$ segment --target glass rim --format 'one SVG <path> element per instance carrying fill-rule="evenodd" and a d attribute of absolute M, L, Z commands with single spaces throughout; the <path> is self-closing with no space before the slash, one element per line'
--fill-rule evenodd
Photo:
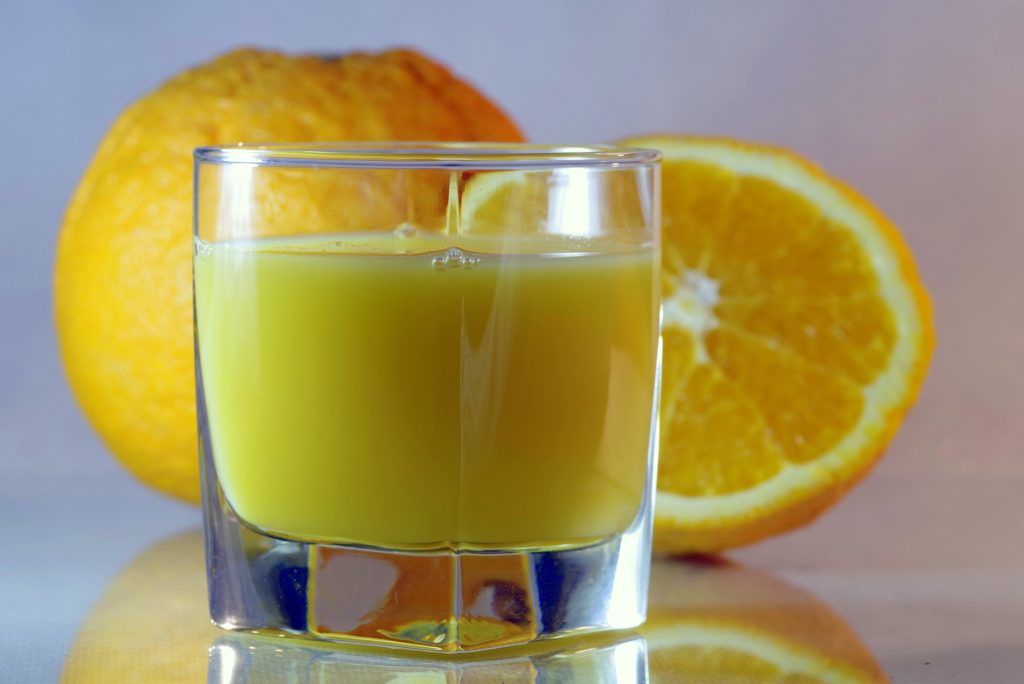
<path fill-rule="evenodd" d="M 660 150 L 600 144 L 576 145 L 543 145 L 524 143 L 387 141 L 340 141 L 336 142 L 315 142 L 220 145 L 194 148 L 194 158 L 197 163 L 312 167 L 409 169 L 413 168 L 474 170 L 481 169 L 509 169 L 590 168 L 651 165 L 661 160 Z"/>

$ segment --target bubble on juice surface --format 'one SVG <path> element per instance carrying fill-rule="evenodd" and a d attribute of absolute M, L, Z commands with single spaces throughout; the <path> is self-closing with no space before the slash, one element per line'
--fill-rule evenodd
<path fill-rule="evenodd" d="M 434 268 L 438 270 L 449 268 L 469 268 L 481 262 L 481 258 L 468 255 L 457 247 L 451 247 L 446 250 L 444 254 L 433 258 L 431 263 Z"/>
<path fill-rule="evenodd" d="M 194 241 L 195 256 L 204 257 L 211 255 L 214 251 L 212 245 L 198 238 L 197 237 Z"/>
<path fill-rule="evenodd" d="M 415 237 L 419 231 L 413 224 L 408 223 L 404 223 L 395 228 L 393 233 L 396 237 L 403 238 L 408 238 Z"/>

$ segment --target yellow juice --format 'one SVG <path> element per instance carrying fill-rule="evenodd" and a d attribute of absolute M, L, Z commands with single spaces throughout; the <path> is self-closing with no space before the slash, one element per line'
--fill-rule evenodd
<path fill-rule="evenodd" d="M 645 488 L 655 374 L 658 304 L 656 253 L 652 248 L 617 248 L 569 239 L 541 241 L 388 234 L 259 240 L 197 245 L 195 267 L 197 325 L 204 396 L 214 461 L 223 492 L 236 513 L 247 523 L 269 533 L 303 540 L 399 547 L 535 547 L 590 542 L 625 530 L 637 514 Z"/>

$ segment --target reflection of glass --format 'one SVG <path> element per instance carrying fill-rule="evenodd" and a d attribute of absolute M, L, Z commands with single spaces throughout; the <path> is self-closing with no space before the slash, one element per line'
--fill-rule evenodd
<path fill-rule="evenodd" d="M 196 151 L 195 295 L 200 425 L 212 619 L 225 628 L 273 630 L 328 640 L 366 642 L 440 651 L 475 650 L 585 632 L 636 627 L 645 618 L 657 397 L 659 283 L 658 152 L 607 147 L 549 148 L 523 145 L 345 143 L 338 145 L 204 148 Z"/>
<path fill-rule="evenodd" d="M 317 648 L 296 641 L 259 636 L 226 634 L 209 623 L 206 597 L 202 534 L 195 530 L 163 540 L 140 554 L 112 581 L 81 626 L 65 663 L 62 681 L 72 684 L 130 681 L 178 683 L 244 681 L 254 684 L 301 681 L 311 663 L 328 675 L 311 681 L 336 682 L 388 681 L 489 682 L 502 673 L 508 682 L 574 681 L 557 673 L 582 673 L 575 682 L 640 681 L 645 666 L 651 682 L 811 682 L 880 684 L 888 681 L 866 647 L 848 625 L 821 600 L 766 573 L 725 562 L 654 561 L 652 568 L 650 618 L 640 632 L 647 645 L 625 636 L 626 642 L 550 641 L 551 651 L 536 647 L 496 660 L 480 656 L 406 658 L 398 662 L 345 647 Z"/>
<path fill-rule="evenodd" d="M 518 647 L 498 657 L 472 660 L 461 658 L 443 660 L 423 657 L 398 657 L 370 652 L 355 652 L 277 638 L 237 634 L 230 634 L 217 640 L 211 649 L 207 681 L 222 684 L 316 684 L 351 682 L 362 684 L 442 683 L 478 684 L 531 683 L 642 684 L 647 682 L 646 663 L 643 638 L 636 636 L 613 642 L 588 643 L 587 638 L 561 644 L 561 649 L 520 654 Z"/>

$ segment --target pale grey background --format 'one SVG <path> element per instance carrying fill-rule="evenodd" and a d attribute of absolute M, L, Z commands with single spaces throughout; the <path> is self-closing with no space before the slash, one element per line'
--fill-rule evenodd
<path fill-rule="evenodd" d="M 926 656 L 935 661 L 927 676 L 932 681 L 1009 681 L 1022 663 L 1021 650 L 976 608 L 1024 605 L 1020 585 L 1024 536 L 1018 495 L 1023 489 L 1024 330 L 1021 208 L 1024 151 L 1024 2 L 873 1 L 627 2 L 567 1 L 471 2 L 207 2 L 180 2 L 4 2 L 0 7 L 0 126 L 4 154 L 0 169 L 3 245 L 0 263 L 0 681 L 48 681 L 55 678 L 78 621 L 114 573 L 134 554 L 168 533 L 197 524 L 197 512 L 142 489 L 115 466 L 78 412 L 61 376 L 51 324 L 50 277 L 55 237 L 66 202 L 100 138 L 120 109 L 176 71 L 243 43 L 299 51 L 342 51 L 410 45 L 440 58 L 503 104 L 534 140 L 586 142 L 657 130 L 725 134 L 791 146 L 864 191 L 903 228 L 935 299 L 939 346 L 924 396 L 876 474 L 816 527 L 743 552 L 738 557 L 797 579 L 844 612 L 893 675 L 913 675 Z M 884 591 L 910 602 L 907 613 L 882 618 L 848 590 L 848 576 L 876 576 L 880 568 L 896 569 Z M 929 607 L 952 587 L 963 586 L 962 602 L 931 615 Z M 954 624 L 971 627 L 957 638 Z"/>

